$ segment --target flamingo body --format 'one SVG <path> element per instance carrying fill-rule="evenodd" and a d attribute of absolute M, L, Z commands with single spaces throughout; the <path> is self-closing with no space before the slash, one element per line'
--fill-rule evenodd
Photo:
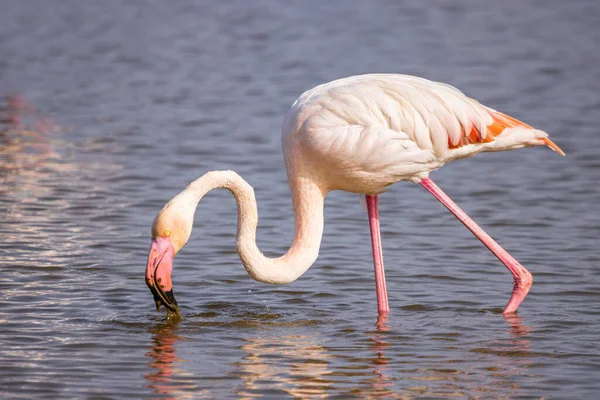
<path fill-rule="evenodd" d="M 451 86 L 408 75 L 371 74 L 341 79 L 318 86 L 304 93 L 293 105 L 284 123 L 282 131 L 282 145 L 286 166 L 292 175 L 309 170 L 325 189 L 371 194 L 381 193 L 390 185 L 401 180 L 419 181 L 448 161 L 473 155 L 483 151 L 498 151 L 543 144 L 548 135 L 544 132 L 532 129 L 523 123 L 519 126 L 506 126 L 501 136 L 496 136 L 492 129 L 504 115 L 482 105 Z"/>
<path fill-rule="evenodd" d="M 193 182 L 160 211 L 153 224 L 153 238 L 146 270 L 146 281 L 159 305 L 163 304 L 172 310 L 178 309 L 172 293 L 171 278 L 172 258 L 187 241 L 191 232 L 195 208 L 202 197 L 210 190 L 220 187 L 228 188 L 236 198 L 238 206 L 238 225 L 237 248 L 244 267 L 254 279 L 268 283 L 289 283 L 301 276 L 314 262 L 318 255 L 323 227 L 323 199 L 330 190 L 343 190 L 366 195 L 371 232 L 379 314 L 385 314 L 389 311 L 383 266 L 377 196 L 393 183 L 403 180 L 419 183 L 439 200 L 499 258 L 511 272 L 515 281 L 514 291 L 504 313 L 515 312 L 531 286 L 531 274 L 488 236 L 429 179 L 428 174 L 449 161 L 487 151 L 500 151 L 545 144 L 564 155 L 544 132 L 482 105 L 451 86 L 411 76 L 384 74 L 372 74 L 345 78 L 321 85 L 302 94 L 292 106 L 282 126 L 282 146 L 295 213 L 295 233 L 293 242 L 287 253 L 276 259 L 266 258 L 256 247 L 257 213 L 253 190 L 244 180 L 232 171 L 211 171 Z"/>

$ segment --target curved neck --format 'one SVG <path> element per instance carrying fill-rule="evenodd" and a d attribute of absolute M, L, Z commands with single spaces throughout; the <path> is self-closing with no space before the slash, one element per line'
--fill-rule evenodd
<path fill-rule="evenodd" d="M 323 214 L 324 194 L 314 182 L 305 178 L 299 178 L 290 182 L 290 186 L 295 214 L 295 230 L 294 237 L 291 247 L 283 256 L 273 259 L 265 257 L 258 248 L 256 242 L 256 230 L 258 222 L 258 212 L 253 188 L 234 171 L 211 171 L 190 184 L 186 190 L 192 193 L 197 203 L 209 191 L 218 188 L 227 188 L 234 196 L 238 206 L 237 247 L 240 258 L 248 274 L 255 280 L 266 283 L 280 284 L 292 282 L 302 275 L 315 261 L 318 255 L 323 229 L 324 218 Z"/>

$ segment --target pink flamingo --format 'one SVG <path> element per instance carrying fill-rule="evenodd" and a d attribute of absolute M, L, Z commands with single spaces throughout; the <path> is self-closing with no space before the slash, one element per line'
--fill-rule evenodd
<path fill-rule="evenodd" d="M 293 241 L 288 251 L 279 258 L 266 258 L 256 245 L 257 209 L 253 188 L 234 171 L 211 171 L 194 181 L 182 192 L 169 201 L 155 218 L 152 228 L 152 239 L 146 271 L 146 282 L 153 294 L 158 309 L 163 303 L 169 313 L 177 312 L 178 307 L 173 295 L 171 278 L 173 258 L 188 240 L 192 229 L 194 213 L 198 203 L 207 192 L 216 188 L 227 188 L 236 198 L 238 210 L 237 249 L 242 263 L 249 275 L 257 281 L 273 284 L 293 283 L 317 260 L 324 224 L 323 207 L 325 195 L 333 189 L 365 194 L 370 224 L 378 308 L 379 315 L 387 315 L 389 308 L 386 288 L 378 211 L 378 195 L 391 185 L 402 180 L 418 183 L 433 195 L 472 232 L 512 273 L 514 280 L 513 292 L 503 314 L 514 313 L 527 294 L 532 284 L 531 273 L 514 259 L 461 210 L 428 176 L 430 172 L 443 166 L 446 162 L 488 151 L 500 151 L 539 145 L 546 145 L 563 156 L 562 150 L 548 138 L 548 134 L 483 105 L 451 86 L 412 76 L 387 74 L 372 74 L 345 78 L 317 86 L 301 95 L 293 105 L 284 122 L 282 130 L 282 145 L 295 215 L 295 228 Z"/>

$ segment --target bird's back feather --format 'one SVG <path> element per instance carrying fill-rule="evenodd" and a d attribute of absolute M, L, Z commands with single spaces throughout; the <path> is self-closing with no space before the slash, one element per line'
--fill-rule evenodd
<path fill-rule="evenodd" d="M 528 125 L 482 105 L 452 86 L 412 76 L 387 74 L 371 74 L 346 78 L 320 85 L 302 94 L 292 107 L 283 129 L 284 154 L 293 154 L 294 150 L 285 149 L 292 144 L 301 144 L 302 151 L 312 152 L 311 157 L 321 159 L 329 170 L 339 168 L 345 170 L 386 175 L 386 179 L 418 179 L 452 159 L 464 157 L 484 151 L 497 151 L 545 143 L 553 146 L 545 132 L 535 130 Z M 504 135 L 503 140 L 497 140 Z"/>

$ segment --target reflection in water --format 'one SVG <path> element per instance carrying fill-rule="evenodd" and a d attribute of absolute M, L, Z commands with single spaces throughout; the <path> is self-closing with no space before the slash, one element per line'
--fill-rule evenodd
<path fill-rule="evenodd" d="M 190 385 L 176 380 L 177 375 L 185 375 L 184 371 L 177 369 L 177 362 L 181 361 L 177 356 L 175 349 L 175 344 L 180 338 L 177 334 L 178 327 L 176 323 L 170 323 L 160 325 L 151 329 L 152 339 L 152 349 L 145 355 L 150 358 L 148 365 L 153 372 L 143 376 L 147 381 L 147 387 L 151 388 L 156 395 L 167 396 L 163 398 L 193 398 L 194 394 L 183 389 L 189 389 Z"/>
<path fill-rule="evenodd" d="M 394 397 L 395 395 L 393 387 L 393 383 L 388 375 L 391 371 L 389 365 L 390 358 L 386 357 L 385 352 L 391 345 L 387 338 L 387 333 L 390 329 L 388 323 L 388 315 L 378 315 L 376 326 L 378 330 L 370 335 L 371 344 L 370 349 L 375 355 L 372 360 L 373 368 L 373 377 L 369 381 L 370 385 L 375 396 L 380 397 Z"/>
<path fill-rule="evenodd" d="M 526 339 L 528 335 L 532 332 L 533 328 L 531 326 L 523 325 L 524 318 L 513 314 L 514 315 L 504 316 L 505 321 L 510 325 L 511 329 L 511 335 L 516 339 L 523 338 L 523 341 L 519 343 L 529 350 L 530 344 L 531 346 L 530 340 Z"/>
<path fill-rule="evenodd" d="M 34 107 L 19 94 L 7 96 L 6 104 L 0 104 L 0 174 L 4 180 L 13 171 L 33 169 L 39 167 L 53 153 L 48 135 L 56 128 L 51 120 L 38 115 Z"/>
<path fill-rule="evenodd" d="M 156 371 L 144 377 L 149 381 L 148 386 L 152 388 L 158 394 L 169 394 L 171 388 L 168 384 L 172 375 L 173 363 L 177 358 L 174 347 L 174 345 L 177 340 L 176 332 L 177 328 L 170 325 L 151 329 L 153 345 L 152 350 L 146 354 L 151 360 L 148 365 Z"/>
<path fill-rule="evenodd" d="M 276 391 L 284 392 L 295 398 L 325 398 L 333 382 L 325 377 L 331 373 L 328 364 L 329 355 L 327 349 L 318 344 L 318 340 L 315 336 L 299 335 L 289 335 L 281 336 L 269 335 L 265 337 L 252 337 L 247 339 L 245 344 L 240 347 L 247 355 L 239 362 L 234 364 L 240 369 L 235 373 L 243 380 L 242 386 L 235 393 L 242 398 L 252 398 L 262 393 Z"/>
<path fill-rule="evenodd" d="M 21 130 L 25 129 L 28 124 L 32 126 L 33 130 L 41 134 L 45 134 L 50 132 L 54 126 L 53 122 L 48 118 L 39 116 L 36 111 L 33 105 L 28 102 L 21 94 L 14 94 L 7 96 L 7 107 L 3 110 L 4 114 L 1 121 L 7 123 L 12 129 Z"/>
<path fill-rule="evenodd" d="M 464 355 L 463 350 L 455 347 L 456 333 L 441 334 L 432 339 L 439 343 L 451 343 L 443 348 L 436 346 L 434 351 L 420 350 L 422 354 L 419 358 L 429 366 L 415 368 L 416 363 L 405 364 L 399 360 L 397 345 L 402 345 L 398 339 L 391 333 L 385 317 L 378 318 L 376 331 L 367 333 L 371 344 L 370 349 L 374 355 L 371 360 L 374 375 L 368 380 L 369 388 L 363 387 L 361 392 L 372 397 L 396 397 L 400 395 L 434 397 L 443 396 L 476 397 L 488 395 L 493 396 L 501 395 L 518 396 L 523 392 L 520 384 L 525 376 L 534 380 L 536 376 L 529 371 L 532 364 L 531 342 L 528 337 L 532 331 L 532 327 L 523 324 L 523 318 L 515 316 L 504 317 L 510 327 L 510 336 L 502 335 L 477 346 L 471 350 L 471 357 L 467 360 L 451 357 L 455 350 L 459 350 L 459 354 Z M 460 367 L 466 363 L 474 367 L 467 370 Z"/>
<path fill-rule="evenodd" d="M 285 323 L 276 327 L 271 324 L 262 325 L 252 332 L 264 334 L 260 336 L 249 336 L 240 348 L 244 354 L 241 360 L 232 362 L 233 371 L 225 375 L 231 378 L 238 378 L 242 383 L 233 389 L 238 398 L 253 398 L 268 393 L 281 395 L 286 394 L 295 398 L 326 398 L 333 382 L 325 377 L 331 373 L 329 366 L 330 353 L 318 343 L 318 337 L 294 334 L 280 335 L 280 328 L 290 328 Z M 199 387 L 199 380 L 190 379 L 194 373 L 184 368 L 191 365 L 186 363 L 177 356 L 175 344 L 183 338 L 177 333 L 181 329 L 176 323 L 160 324 L 151 329 L 152 339 L 152 348 L 146 355 L 150 360 L 148 364 L 152 372 L 143 376 L 147 382 L 146 386 L 152 389 L 154 393 L 162 398 L 185 398 L 214 397 L 210 389 Z M 236 321 L 232 324 L 217 324 L 229 330 L 233 326 L 248 326 L 245 321 Z M 200 325 L 194 324 L 194 329 L 205 324 L 204 320 Z M 265 327 L 275 328 L 264 331 Z M 225 358 L 227 351 L 220 356 Z M 206 322 L 206 327 L 213 324 Z M 197 376 L 201 381 L 203 376 Z"/>
<path fill-rule="evenodd" d="M 340 343 L 333 343 L 326 347 L 321 344 L 323 340 L 320 332 L 305 329 L 302 334 L 279 335 L 279 330 L 266 332 L 262 331 L 263 335 L 245 338 L 246 343 L 240 347 L 246 354 L 242 360 L 234 364 L 239 370 L 234 374 L 242 379 L 242 385 L 235 393 L 242 398 L 252 398 L 265 393 L 290 396 L 294 398 L 325 398 L 340 392 L 333 389 L 341 382 L 337 381 L 350 379 L 356 383 L 359 379 L 365 384 L 351 390 L 352 395 L 367 395 L 377 397 L 396 397 L 392 383 L 387 374 L 391 372 L 388 364 L 390 359 L 385 354 L 391 345 L 387 339 L 387 317 L 380 317 L 377 322 L 377 331 L 368 333 L 368 350 L 372 357 L 360 358 L 362 364 L 349 369 L 344 367 L 340 371 L 337 364 L 341 357 L 335 354 Z M 358 347 L 357 352 L 363 352 Z"/>
<path fill-rule="evenodd" d="M 388 318 L 388 314 L 381 314 L 377 316 L 376 326 L 379 331 L 389 331 Z"/>
<path fill-rule="evenodd" d="M 246 330 L 244 343 L 240 348 L 243 352 L 242 360 L 231 362 L 232 371 L 222 377 L 229 379 L 237 379 L 239 383 L 231 389 L 238 398 L 246 399 L 264 395 L 298 398 L 323 398 L 335 395 L 345 395 L 379 398 L 456 396 L 460 397 L 501 396 L 518 396 L 523 393 L 522 382 L 530 382 L 537 377 L 531 373 L 531 343 L 528 337 L 533 328 L 523 325 L 523 317 L 505 317 L 510 329 L 489 341 L 476 343 L 465 358 L 465 349 L 457 347 L 460 333 L 441 333 L 431 338 L 434 348 L 420 348 L 417 355 L 411 353 L 410 338 L 399 336 L 391 330 L 386 318 L 378 318 L 375 329 L 349 340 L 345 339 L 324 346 L 321 332 L 304 328 L 301 333 L 293 328 L 298 325 L 265 323 L 257 325 L 253 322 L 250 334 Z M 176 344 L 181 338 L 178 334 L 179 327 L 175 324 L 162 324 L 152 329 L 152 348 L 146 355 L 150 360 L 148 364 L 152 372 L 144 376 L 148 386 L 157 395 L 169 398 L 197 398 L 201 396 L 211 397 L 211 387 L 200 388 L 198 379 L 193 378 L 194 374 L 176 354 Z M 229 330 L 233 327 L 248 327 L 248 323 L 237 321 L 233 324 L 218 325 Z M 348 346 L 353 347 L 352 356 L 347 355 Z M 340 392 L 340 382 L 345 388 Z"/>
<path fill-rule="evenodd" d="M 503 317 L 510 327 L 510 337 L 503 336 L 489 340 L 471 351 L 482 358 L 480 362 L 483 366 L 479 371 L 484 372 L 476 375 L 478 384 L 473 390 L 482 393 L 508 393 L 511 397 L 520 395 L 522 391 L 521 382 L 526 381 L 523 377 L 535 378 L 535 375 L 530 372 L 529 368 L 532 364 L 531 357 L 535 356 L 531 350 L 531 341 L 528 337 L 533 328 L 523 324 L 524 319 L 515 315 Z"/>

